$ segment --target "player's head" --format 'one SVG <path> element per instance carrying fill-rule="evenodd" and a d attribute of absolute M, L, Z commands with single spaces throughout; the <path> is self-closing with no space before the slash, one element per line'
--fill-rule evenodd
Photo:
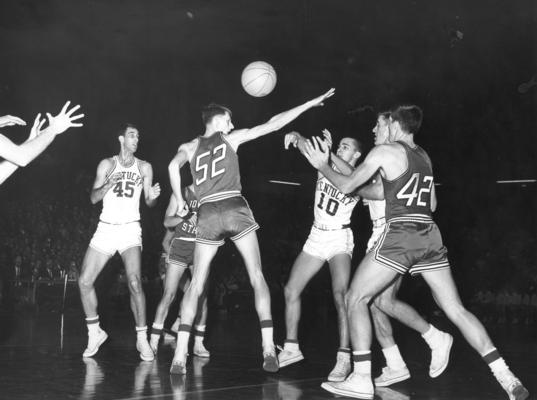
<path fill-rule="evenodd" d="M 391 112 L 381 112 L 377 115 L 377 119 L 375 127 L 373 128 L 374 138 L 374 144 L 377 145 L 388 143 L 389 137 L 389 125 Z"/>
<path fill-rule="evenodd" d="M 353 138 L 349 137 L 343 137 L 340 141 L 336 152 L 337 156 L 352 165 L 355 165 L 357 161 L 361 155 L 362 151 L 362 147 L 361 143 L 357 140 Z"/>
<path fill-rule="evenodd" d="M 415 105 L 405 105 L 399 106 L 392 112 L 391 111 L 389 128 L 390 130 L 390 141 L 392 141 L 401 134 L 417 134 L 421 126 L 423 115 L 421 108 Z"/>
<path fill-rule="evenodd" d="M 122 148 L 130 152 L 134 153 L 137 149 L 139 138 L 139 132 L 136 126 L 130 123 L 124 123 L 118 131 L 118 139 L 120 143 Z"/>
<path fill-rule="evenodd" d="M 211 103 L 202 109 L 202 120 L 204 124 L 207 128 L 212 128 L 212 130 L 217 132 L 219 131 L 225 134 L 229 133 L 234 127 L 231 121 L 232 113 L 230 109 L 221 105 L 215 103 Z"/>

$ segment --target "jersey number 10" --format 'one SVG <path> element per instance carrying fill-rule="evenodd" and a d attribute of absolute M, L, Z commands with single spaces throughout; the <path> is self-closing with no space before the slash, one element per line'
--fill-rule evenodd
<path fill-rule="evenodd" d="M 199 155 L 196 157 L 195 168 L 196 172 L 200 173 L 203 175 L 196 179 L 196 185 L 200 185 L 202 183 L 207 180 L 209 174 L 209 179 L 212 179 L 217 176 L 225 172 L 225 168 L 218 169 L 216 164 L 220 161 L 224 159 L 226 155 L 226 144 L 222 144 L 215 147 L 212 151 L 208 151 Z M 206 161 L 202 163 L 202 159 L 212 154 L 214 158 L 211 163 L 210 168 L 210 174 L 209 171 L 209 166 Z M 220 154 L 217 156 L 218 152 Z"/>
<path fill-rule="evenodd" d="M 433 185 L 433 176 L 425 176 L 420 180 L 420 173 L 414 173 L 404 186 L 401 189 L 397 194 L 396 198 L 402 200 L 407 199 L 406 206 L 409 207 L 415 205 L 423 207 L 428 206 L 427 202 L 422 200 L 422 195 L 430 193 L 432 189 Z"/>
<path fill-rule="evenodd" d="M 327 214 L 334 216 L 336 213 L 339 207 L 339 202 L 331 198 L 329 198 L 326 204 L 326 207 L 324 207 L 325 193 L 320 193 L 320 199 L 318 204 L 317 205 L 318 208 L 323 209 L 323 206 Z"/>

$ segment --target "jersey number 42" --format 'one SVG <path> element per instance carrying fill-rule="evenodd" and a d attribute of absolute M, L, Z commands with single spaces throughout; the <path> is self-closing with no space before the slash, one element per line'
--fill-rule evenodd
<path fill-rule="evenodd" d="M 414 173 L 404 186 L 400 190 L 396 195 L 397 199 L 404 200 L 406 199 L 406 206 L 409 207 L 415 205 L 423 207 L 428 206 L 428 203 L 426 201 L 422 200 L 422 196 L 431 192 L 433 185 L 433 176 L 423 176 L 423 179 L 420 179 L 420 173 Z"/>

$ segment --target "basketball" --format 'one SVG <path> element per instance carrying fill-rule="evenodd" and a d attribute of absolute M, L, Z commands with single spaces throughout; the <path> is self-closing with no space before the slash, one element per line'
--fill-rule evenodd
<path fill-rule="evenodd" d="M 272 92 L 276 84 L 277 78 L 274 68 L 269 64 L 263 61 L 256 61 L 247 65 L 242 72 L 241 81 L 244 90 L 250 95 L 254 97 L 262 97 L 267 95 Z"/>

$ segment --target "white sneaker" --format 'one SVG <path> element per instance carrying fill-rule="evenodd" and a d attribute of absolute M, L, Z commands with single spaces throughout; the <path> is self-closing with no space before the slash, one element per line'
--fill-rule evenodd
<path fill-rule="evenodd" d="M 361 374 L 354 372 L 343 382 L 325 382 L 321 384 L 322 388 L 334 394 L 350 397 L 369 400 L 373 399 L 374 395 L 374 390 L 373 383 L 369 375 Z"/>
<path fill-rule="evenodd" d="M 507 393 L 509 397 L 509 400 L 526 400 L 529 396 L 529 392 L 508 368 L 504 371 L 499 372 L 501 373 L 494 374 L 496 378 L 502 387 Z"/>
<path fill-rule="evenodd" d="M 380 387 L 384 387 L 392 385 L 392 384 L 406 380 L 410 378 L 410 373 L 407 367 L 405 366 L 400 369 L 393 369 L 389 367 L 383 367 L 381 375 L 374 379 L 375 386 Z"/>
<path fill-rule="evenodd" d="M 202 341 L 198 341 L 200 342 L 195 342 L 193 349 L 193 354 L 198 357 L 204 358 L 208 358 L 210 357 L 210 353 L 205 347 Z"/>
<path fill-rule="evenodd" d="M 453 343 L 453 337 L 449 334 L 445 332 L 440 332 L 441 338 L 438 345 L 435 348 L 431 349 L 431 360 L 429 372 L 430 377 L 434 378 L 439 376 L 447 367 L 449 360 L 450 351 Z"/>
<path fill-rule="evenodd" d="M 175 375 L 186 375 L 186 361 L 176 360 L 174 359 L 170 368 L 170 374 Z"/>
<path fill-rule="evenodd" d="M 157 354 L 159 341 L 160 339 L 160 335 L 158 335 L 152 334 L 150 338 L 150 342 L 149 342 L 151 349 L 155 355 Z"/>
<path fill-rule="evenodd" d="M 346 353 L 344 352 L 338 351 L 336 365 L 330 373 L 328 377 L 328 381 L 333 382 L 340 382 L 344 381 L 351 372 L 352 367 L 351 366 L 351 357 L 350 353 Z"/>
<path fill-rule="evenodd" d="M 108 337 L 107 333 L 104 330 L 100 329 L 97 333 L 93 334 L 88 334 L 88 344 L 83 354 L 83 357 L 91 357 L 97 353 L 101 345 L 106 341 Z"/>
<path fill-rule="evenodd" d="M 143 338 L 143 339 L 138 338 L 136 344 L 136 348 L 139 352 L 140 354 L 140 358 L 144 361 L 150 361 L 154 360 L 155 354 L 152 349 L 147 340 L 147 339 Z"/>
<path fill-rule="evenodd" d="M 282 368 L 289 365 L 300 361 L 304 359 L 304 357 L 302 353 L 299 349 L 295 350 L 291 350 L 287 349 L 284 347 L 280 353 L 278 355 L 278 359 L 279 367 Z"/>

